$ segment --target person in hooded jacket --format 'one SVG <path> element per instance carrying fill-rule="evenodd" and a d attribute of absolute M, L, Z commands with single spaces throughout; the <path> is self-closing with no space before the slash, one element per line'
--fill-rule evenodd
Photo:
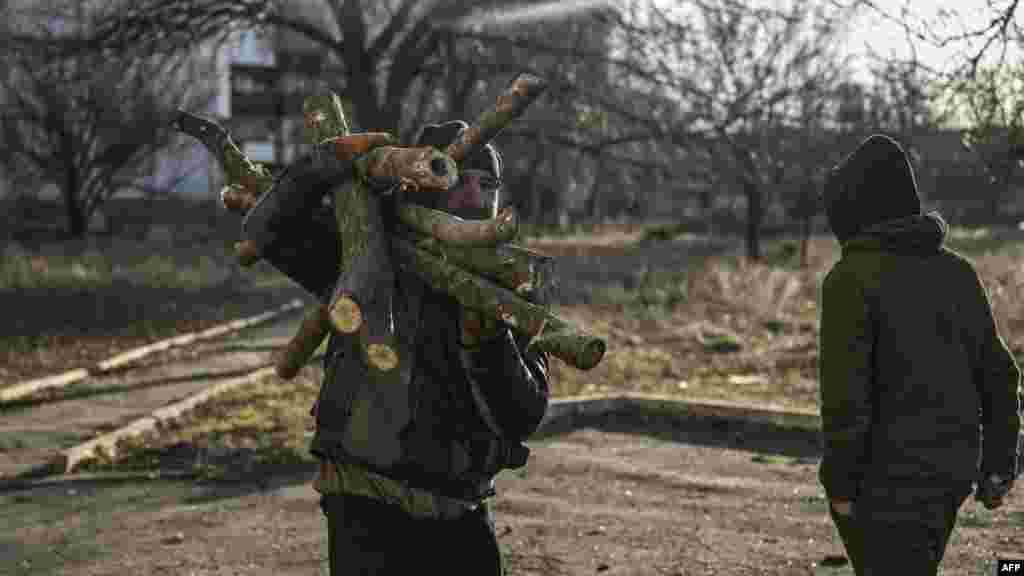
<path fill-rule="evenodd" d="M 1000 506 L 1019 472 L 1021 391 L 1018 366 L 999 335 L 987 294 L 971 262 L 943 245 L 948 226 L 937 212 L 922 213 L 913 170 L 901 145 L 885 135 L 873 135 L 829 172 L 823 198 L 830 227 L 841 246 L 841 257 L 824 278 L 821 289 L 819 369 L 824 452 L 818 475 L 830 502 L 830 512 L 857 576 L 889 574 L 935 575 L 940 564 L 959 510 L 977 480 L 976 499 L 990 509 Z"/>
<path fill-rule="evenodd" d="M 540 423 L 548 402 L 547 361 L 545 353 L 527 347 L 528 339 L 498 321 L 461 307 L 450 295 L 436 292 L 410 271 L 395 266 L 390 323 L 403 358 L 398 385 L 377 386 L 371 378 L 355 337 L 331 333 L 324 359 L 324 380 L 313 414 L 317 423 L 310 450 L 322 463 L 313 487 L 322 494 L 321 507 L 327 519 L 330 575 L 399 575 L 414 571 L 478 575 L 502 575 L 502 560 L 487 500 L 494 495 L 494 476 L 501 470 L 524 466 L 529 452 L 523 442 Z M 247 217 L 249 237 L 263 239 L 265 259 L 320 299 L 328 298 L 337 277 L 337 226 L 331 207 L 321 205 L 318 197 L 347 176 L 347 168 L 326 155 L 315 153 L 294 163 Z M 464 160 L 457 185 L 445 193 L 385 194 L 386 202 L 414 202 L 467 219 L 493 218 L 499 209 L 502 163 L 497 149 L 490 143 Z M 424 126 L 416 143 L 443 149 L 468 127 L 464 121 Z M 544 304 L 544 295 L 527 293 L 526 298 Z M 397 226 L 392 216 L 385 225 Z"/>

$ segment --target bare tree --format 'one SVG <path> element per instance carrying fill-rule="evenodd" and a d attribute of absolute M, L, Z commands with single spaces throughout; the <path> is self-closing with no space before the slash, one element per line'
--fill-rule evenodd
<path fill-rule="evenodd" d="M 83 2 L 76 2 L 74 11 L 63 18 L 52 15 L 28 29 L 22 19 L 15 48 L 1 54 L 6 73 L 0 80 L 5 102 L 0 114 L 0 163 L 13 175 L 15 183 L 34 182 L 54 184 L 59 190 L 66 211 L 68 232 L 73 236 L 83 236 L 90 215 L 122 187 L 145 188 L 151 159 L 170 142 L 172 134 L 167 125 L 168 112 L 199 93 L 180 86 L 180 63 L 157 58 L 115 58 L 84 54 L 62 58 L 39 48 L 54 39 L 61 29 L 88 25 Z"/>
<path fill-rule="evenodd" d="M 664 116 L 656 128 L 682 147 L 703 147 L 713 155 L 724 150 L 728 157 L 716 159 L 713 167 L 719 178 L 733 177 L 746 203 L 746 253 L 751 260 L 760 258 L 760 236 L 765 192 L 784 168 L 785 149 L 779 137 L 797 133 L 801 120 L 801 101 L 808 93 L 827 94 L 843 76 L 843 61 L 836 55 L 843 12 L 808 0 L 779 3 L 770 8 L 760 8 L 729 0 L 691 0 L 667 10 L 660 3 L 635 0 L 634 5 L 642 5 L 646 12 L 646 24 L 623 25 L 632 37 L 637 57 L 624 72 L 682 104 L 677 114 Z"/>
<path fill-rule="evenodd" d="M 101 53 L 189 51 L 197 42 L 214 39 L 222 42 L 240 30 L 279 30 L 298 35 L 322 49 L 333 63 L 334 85 L 329 87 L 351 102 L 360 129 L 390 131 L 401 134 L 414 128 L 408 121 L 416 99 L 411 97 L 425 74 L 435 69 L 450 52 L 451 31 L 466 19 L 513 2 L 482 0 L 440 0 L 429 2 L 406 0 L 367 1 L 361 0 L 312 0 L 300 11 L 288 7 L 299 3 L 273 0 L 121 0 L 110 3 L 94 32 L 84 37 L 69 37 L 61 44 L 66 48 L 79 49 L 83 46 Z"/>
<path fill-rule="evenodd" d="M 913 12 L 909 1 L 896 10 L 886 7 L 876 0 L 830 0 L 833 4 L 848 10 L 866 9 L 886 20 L 895 23 L 903 29 L 909 41 L 915 44 L 925 44 L 941 48 L 956 48 L 953 68 L 946 70 L 926 69 L 937 77 L 952 83 L 964 78 L 973 78 L 981 67 L 988 65 L 1002 66 L 1007 63 L 1009 48 L 1024 46 L 1024 27 L 1019 20 L 1020 0 L 1011 0 L 1004 2 L 987 2 L 988 13 L 983 22 L 977 25 L 963 26 L 964 19 L 960 9 L 952 2 L 940 7 L 933 19 Z"/>
<path fill-rule="evenodd" d="M 987 67 L 979 68 L 973 79 L 963 81 L 956 92 L 967 118 L 968 126 L 964 133 L 964 145 L 979 163 L 987 177 L 990 191 L 987 199 L 989 218 L 998 218 L 1004 201 L 1008 199 L 1013 179 L 1017 173 L 1024 146 L 1024 65 L 1003 68 Z"/>

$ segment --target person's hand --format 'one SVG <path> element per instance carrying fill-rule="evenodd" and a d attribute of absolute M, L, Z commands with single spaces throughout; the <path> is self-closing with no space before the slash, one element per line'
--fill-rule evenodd
<path fill-rule="evenodd" d="M 500 335 L 503 327 L 498 320 L 475 309 L 463 308 L 461 312 L 460 325 L 460 343 L 467 348 L 475 348 L 483 342 L 495 339 Z"/>
<path fill-rule="evenodd" d="M 993 474 L 985 477 L 978 483 L 975 495 L 975 500 L 982 503 L 986 509 L 993 510 L 1001 507 L 1004 503 L 1004 498 L 1010 490 L 1013 483 L 1010 478 L 1006 478 Z"/>
<path fill-rule="evenodd" d="M 839 498 L 834 498 L 830 500 L 831 507 L 836 513 L 842 516 L 852 516 L 853 512 L 853 501 Z"/>

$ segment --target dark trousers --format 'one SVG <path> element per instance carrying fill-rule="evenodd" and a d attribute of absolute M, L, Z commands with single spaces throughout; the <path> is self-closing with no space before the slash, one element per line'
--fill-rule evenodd
<path fill-rule="evenodd" d="M 958 510 L 971 491 L 962 487 L 937 490 L 933 487 L 923 487 L 919 490 L 902 487 L 898 489 L 877 489 L 865 491 L 854 505 L 852 516 L 841 516 L 830 507 L 830 513 L 842 539 L 848 556 L 857 576 L 899 575 L 904 576 L 935 576 L 954 528 Z"/>
<path fill-rule="evenodd" d="M 385 576 L 415 573 L 502 575 L 502 561 L 492 518 L 486 506 L 452 520 L 421 519 L 410 516 L 396 506 L 360 496 L 330 495 L 321 498 L 321 507 L 327 519 L 330 572 L 331 576 L 381 575 Z"/>

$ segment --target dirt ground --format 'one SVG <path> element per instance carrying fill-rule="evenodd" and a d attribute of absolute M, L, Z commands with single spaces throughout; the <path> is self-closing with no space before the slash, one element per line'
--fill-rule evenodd
<path fill-rule="evenodd" d="M 843 554 L 815 478 L 816 440 L 813 434 L 722 422 L 653 420 L 632 415 L 576 423 L 575 429 L 537 439 L 528 468 L 521 472 L 501 474 L 494 506 L 497 530 L 510 574 L 521 575 L 704 575 L 836 575 L 853 573 L 847 568 L 825 566 Z M 0 495 L 0 553 L 17 574 L 127 575 L 131 574 L 234 575 L 305 575 L 326 574 L 325 525 L 309 482 L 313 470 L 308 465 L 251 474 L 262 483 L 153 481 L 111 485 L 70 485 Z M 990 513 L 969 500 L 964 507 L 944 565 L 946 576 L 983 574 L 991 557 L 1019 555 L 1024 548 L 1024 498 L 1019 490 L 1003 510 Z"/>
<path fill-rule="evenodd" d="M 585 421 L 533 442 L 533 456 L 525 471 L 502 474 L 494 510 L 510 574 L 781 574 L 853 574 L 847 567 L 829 567 L 843 554 L 815 476 L 819 451 L 815 434 L 728 423 L 633 416 Z M 308 367 L 296 381 L 263 383 L 200 408 L 180 422 L 123 448 L 124 459 L 95 465 L 95 470 L 187 470 L 200 475 L 192 480 L 70 485 L 0 493 L 0 567 L 10 560 L 17 574 L 316 574 L 325 572 L 324 525 L 311 487 L 312 465 L 304 451 L 308 412 L 319 381 L 318 369 Z M 635 236 L 611 234 L 608 242 L 571 238 L 530 244 L 559 258 L 564 290 L 557 313 L 607 338 L 609 350 L 599 367 L 582 373 L 555 361 L 551 369 L 552 392 L 558 396 L 630 392 L 748 401 L 816 411 L 816 291 L 824 272 L 837 255 L 833 240 L 817 239 L 812 245 L 810 266 L 802 269 L 775 256 L 778 245 L 768 245 L 766 262 L 750 265 L 701 240 L 683 237 L 655 244 L 637 244 Z M 1020 487 L 1002 510 L 990 513 L 968 500 L 944 562 L 946 575 L 988 574 L 991 557 L 1024 555 L 1024 499 Z M 992 253 L 982 246 L 981 270 L 1008 340 L 1016 351 L 1024 339 L 1024 316 L 1019 311 L 1024 285 L 1018 253 Z"/>

